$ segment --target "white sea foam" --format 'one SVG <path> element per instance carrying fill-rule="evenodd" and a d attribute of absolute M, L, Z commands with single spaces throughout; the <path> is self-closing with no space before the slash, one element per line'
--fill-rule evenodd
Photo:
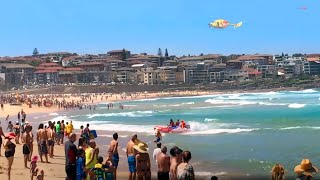
<path fill-rule="evenodd" d="M 137 102 L 150 101 L 154 101 L 159 99 L 161 98 L 152 98 L 150 99 L 145 99 L 133 100 Z"/>
<path fill-rule="evenodd" d="M 280 128 L 280 130 L 286 130 L 301 129 L 320 129 L 320 127 L 314 126 L 295 126 L 293 127 L 288 127 Z"/>
<path fill-rule="evenodd" d="M 295 93 L 313 93 L 320 92 L 313 89 L 305 89 L 307 90 L 297 91 L 290 91 L 288 92 Z"/>
<path fill-rule="evenodd" d="M 213 104 L 222 105 L 228 104 L 237 105 L 252 105 L 257 104 L 257 102 L 249 101 L 227 101 L 221 100 L 211 99 L 207 99 L 205 102 Z"/>
<path fill-rule="evenodd" d="M 89 119 L 91 119 L 97 117 L 139 117 L 152 116 L 150 115 L 154 112 L 152 111 L 131 111 L 133 112 L 128 112 L 112 113 L 96 114 L 91 114 L 87 115 Z"/>
<path fill-rule="evenodd" d="M 53 116 L 58 116 L 60 114 L 56 113 L 51 113 L 48 115 Z"/>
<path fill-rule="evenodd" d="M 293 108 L 297 109 L 298 108 L 302 108 L 306 106 L 306 104 L 302 104 L 294 103 L 293 104 L 289 104 L 288 106 L 289 108 Z"/>
<path fill-rule="evenodd" d="M 202 131 L 193 131 L 186 133 L 183 134 L 186 135 L 204 135 L 219 134 L 224 133 L 231 134 L 247 132 L 251 132 L 254 131 L 259 130 L 258 128 L 250 129 L 234 128 L 236 129 L 210 129 Z"/>
<path fill-rule="evenodd" d="M 205 118 L 205 120 L 203 121 L 207 122 L 218 121 L 218 119 L 212 118 Z"/>
<path fill-rule="evenodd" d="M 273 106 L 284 106 L 289 104 L 283 103 L 277 103 L 263 102 L 258 102 L 259 105 Z"/>

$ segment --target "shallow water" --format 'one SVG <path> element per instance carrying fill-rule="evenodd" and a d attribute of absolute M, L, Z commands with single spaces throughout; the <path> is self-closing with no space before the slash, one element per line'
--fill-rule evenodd
<path fill-rule="evenodd" d="M 320 110 L 320 90 L 306 90 L 302 91 L 288 91 L 263 93 L 231 94 L 191 97 L 160 98 L 122 102 L 125 108 L 121 111 L 118 107 L 118 103 L 114 103 L 114 109 L 108 110 L 106 104 L 101 104 L 94 110 L 72 111 L 63 115 L 52 114 L 52 120 L 64 119 L 73 121 L 76 128 L 89 122 L 92 129 L 117 132 L 124 138 L 128 138 L 134 131 L 149 138 L 149 143 L 154 137 L 153 126 L 158 125 L 167 125 L 170 119 L 184 119 L 191 127 L 191 131 L 184 134 L 168 134 L 164 136 L 163 141 L 170 148 L 175 145 L 192 152 L 192 161 L 199 174 L 211 175 L 215 173 L 224 173 L 229 174 L 240 173 L 246 175 L 268 175 L 276 162 L 282 163 L 291 175 L 295 165 L 299 164 L 302 158 L 310 158 L 314 164 L 320 166 L 319 150 L 320 124 L 319 116 Z M 101 136 L 110 137 L 111 133 L 106 133 Z"/>

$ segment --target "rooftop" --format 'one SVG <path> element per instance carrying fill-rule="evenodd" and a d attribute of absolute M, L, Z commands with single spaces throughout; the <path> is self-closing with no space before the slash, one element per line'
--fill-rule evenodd
<path fill-rule="evenodd" d="M 0 65 L 2 67 L 4 67 L 8 69 L 21 68 L 34 68 L 34 67 L 28 64 L 23 64 L 9 63 L 3 63 L 1 64 Z"/>

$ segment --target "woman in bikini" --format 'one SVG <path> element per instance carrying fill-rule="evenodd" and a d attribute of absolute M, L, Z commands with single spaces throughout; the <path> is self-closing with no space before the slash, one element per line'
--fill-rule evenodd
<path fill-rule="evenodd" d="M 151 180 L 151 168 L 150 157 L 149 157 L 147 145 L 144 143 L 139 143 L 138 145 L 134 145 L 133 148 L 135 149 L 136 159 L 137 178 L 139 180 L 143 180 L 143 179 L 147 180 Z"/>
<path fill-rule="evenodd" d="M 13 132 L 9 133 L 7 134 L 9 135 L 5 136 L 5 144 L 4 142 L 3 146 L 5 150 L 5 156 L 8 162 L 7 173 L 8 176 L 8 180 L 11 180 L 11 169 L 14 159 L 15 150 L 16 146 L 11 140 L 15 138 L 16 138 L 16 137 L 15 133 L 11 133 Z"/>

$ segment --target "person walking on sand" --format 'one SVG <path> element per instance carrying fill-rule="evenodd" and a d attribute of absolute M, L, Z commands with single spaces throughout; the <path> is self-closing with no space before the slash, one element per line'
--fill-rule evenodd
<path fill-rule="evenodd" d="M 30 149 L 31 143 L 32 141 L 31 140 L 30 133 L 31 129 L 30 127 L 32 126 L 28 125 L 25 127 L 25 131 L 22 135 L 21 142 L 22 140 L 23 148 L 24 162 L 24 166 L 26 170 L 28 168 L 27 164 L 29 157 L 31 150 L 30 152 L 31 147 Z"/>
<path fill-rule="evenodd" d="M 76 180 L 76 165 L 77 149 L 75 144 L 74 143 L 76 140 L 76 134 L 73 133 L 69 135 L 69 139 L 65 144 L 65 170 L 67 175 L 66 180 Z"/>
<path fill-rule="evenodd" d="M 116 133 L 113 134 L 113 139 L 110 143 L 110 146 L 108 152 L 110 157 L 111 154 L 112 160 L 112 164 L 114 171 L 113 175 L 113 179 L 116 180 L 116 173 L 119 161 L 118 146 L 118 134 Z"/>
<path fill-rule="evenodd" d="M 2 136 L 5 137 L 4 132 L 3 134 L 3 130 L 1 124 L 1 120 L 0 122 L 0 156 L 2 156 L 1 153 L 2 137 Z"/>
<path fill-rule="evenodd" d="M 46 163 L 50 163 L 48 161 L 48 154 L 47 139 L 48 141 L 46 130 L 45 131 L 44 126 L 42 123 L 40 124 L 39 125 L 36 137 L 37 141 L 39 154 L 41 162 L 45 162 L 43 160 L 43 156 L 45 156 L 46 162 Z"/>
<path fill-rule="evenodd" d="M 127 144 L 126 149 L 126 153 L 128 161 L 129 173 L 129 180 L 135 180 L 136 178 L 136 165 L 135 152 L 133 146 L 134 146 L 137 139 L 137 134 L 133 134 L 131 139 Z"/>
<path fill-rule="evenodd" d="M 157 156 L 158 172 L 158 179 L 161 180 L 169 180 L 170 164 L 170 156 L 167 155 L 167 147 L 165 146 L 161 148 L 161 153 Z"/>
<path fill-rule="evenodd" d="M 5 141 L 3 145 L 3 146 L 5 150 L 5 156 L 8 162 L 7 171 L 8 180 L 11 180 L 11 170 L 14 159 L 15 150 L 16 146 L 11 140 L 15 138 L 16 136 L 15 134 L 11 132 L 12 133 L 7 133 L 9 134 L 5 136 Z"/>

